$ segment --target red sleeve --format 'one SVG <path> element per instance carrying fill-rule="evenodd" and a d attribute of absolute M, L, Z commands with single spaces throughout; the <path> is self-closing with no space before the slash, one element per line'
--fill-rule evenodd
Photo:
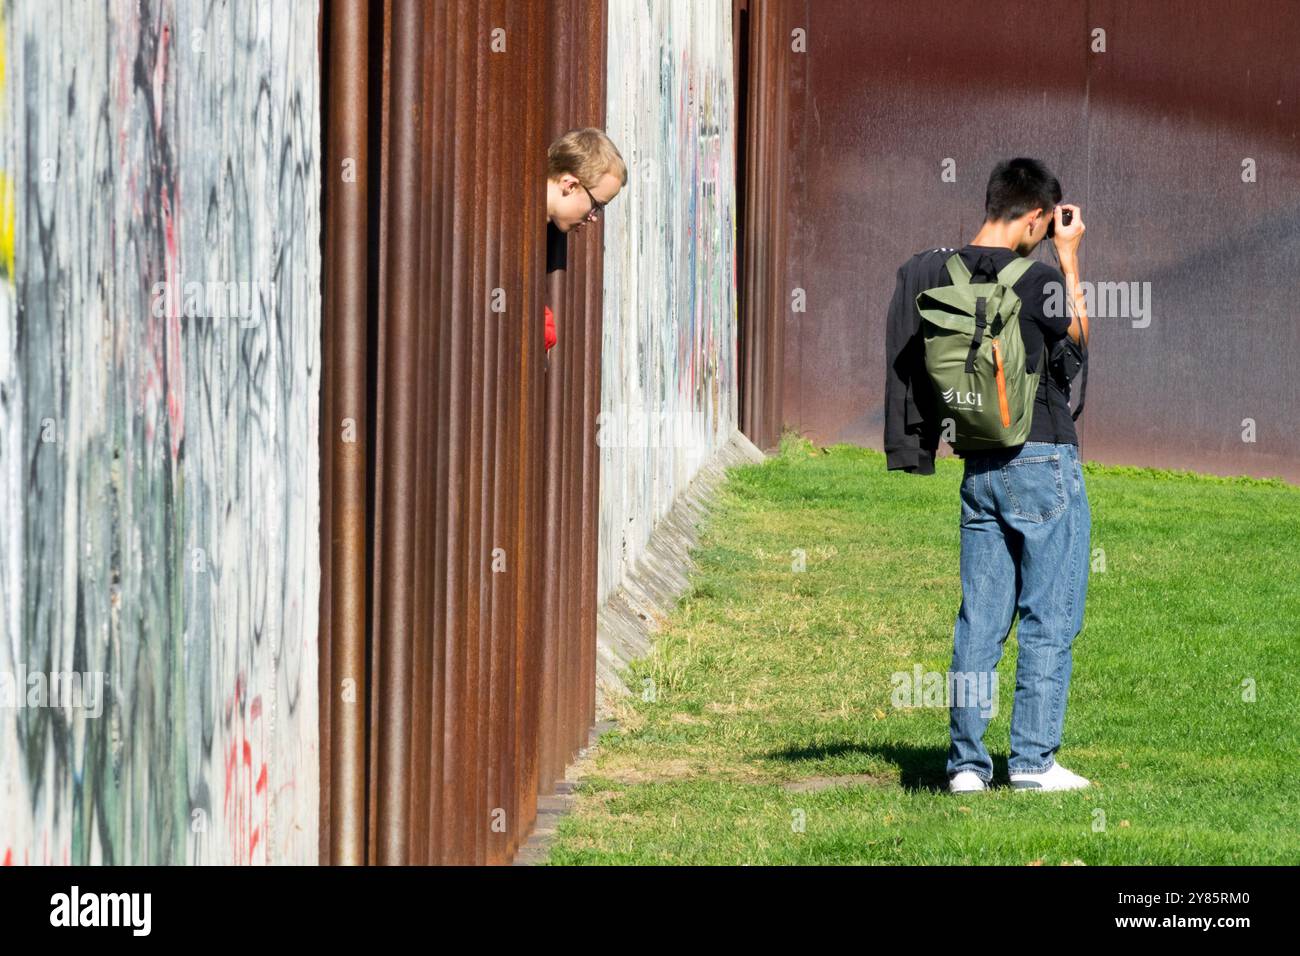
<path fill-rule="evenodd" d="M 545 348 L 548 350 L 556 344 L 557 338 L 553 314 L 549 306 L 545 306 Z"/>

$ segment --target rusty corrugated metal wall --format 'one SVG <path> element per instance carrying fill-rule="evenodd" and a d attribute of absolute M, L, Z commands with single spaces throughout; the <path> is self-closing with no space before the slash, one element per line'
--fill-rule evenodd
<path fill-rule="evenodd" d="M 557 289 L 558 342 L 547 368 L 543 352 L 545 150 L 553 133 L 603 120 L 604 0 L 442 0 L 324 4 L 327 100 L 325 405 L 322 457 L 327 469 L 322 648 L 322 754 L 322 860 L 340 863 L 500 863 L 509 860 L 534 823 L 538 791 L 546 792 L 583 742 L 594 711 L 594 546 L 597 475 L 594 442 L 600 355 L 599 233 L 586 230 Z"/>
<path fill-rule="evenodd" d="M 1041 155 L 1061 178 L 1067 201 L 1079 201 L 1089 230 L 1081 248 L 1084 281 L 1139 284 L 1148 314 L 1093 315 L 1090 394 L 1079 424 L 1083 454 L 1102 461 L 1300 478 L 1300 433 L 1292 426 L 1300 400 L 1300 324 L 1293 319 L 1300 283 L 1300 76 L 1293 59 L 1300 42 L 1300 5 L 1288 0 L 1264 0 L 1239 13 L 1207 0 L 1146 3 L 996 0 L 972 6 L 925 0 L 902 5 L 874 4 L 868 18 L 857 0 L 747 0 L 750 47 L 742 349 L 749 375 L 770 357 L 765 343 L 783 338 L 781 399 L 747 386 L 744 423 L 752 439 L 765 446 L 774 426 L 769 409 L 819 442 L 842 440 L 880 447 L 883 421 L 883 321 L 899 264 L 917 250 L 968 242 L 980 225 L 985 184 L 994 161 L 1012 155 Z M 806 293 L 806 312 L 791 309 L 795 289 Z M 951 160 L 956 181 L 944 181 L 945 160 Z M 1256 181 L 1242 180 L 1249 159 Z M 794 50 L 800 29 L 806 48 Z"/>
<path fill-rule="evenodd" d="M 322 354 L 321 501 L 320 704 L 320 861 L 344 864 L 364 863 L 367 669 L 367 549 L 370 407 L 368 390 L 369 282 L 369 101 L 371 97 L 368 63 L 371 26 L 367 0 L 331 0 L 324 5 L 319 22 L 324 102 L 323 119 L 325 149 L 323 262 L 324 276 Z"/>
<path fill-rule="evenodd" d="M 790 151 L 788 105 L 792 95 L 791 39 L 781 0 L 733 0 L 733 25 L 737 130 L 736 139 L 736 188 L 738 212 L 738 327 L 739 429 L 758 447 L 766 450 L 777 446 L 783 424 L 782 385 L 785 321 L 790 305 L 784 266 L 791 240 L 788 230 L 787 189 L 789 177 L 799 175 L 786 161 Z"/>
<path fill-rule="evenodd" d="M 546 378 L 544 540 L 539 574 L 544 580 L 541 643 L 541 720 L 537 774 L 538 792 L 549 793 L 586 740 L 595 715 L 596 590 L 599 471 L 596 436 L 601 387 L 603 253 L 605 217 L 570 240 L 566 269 L 551 274 L 549 300 L 556 315 L 558 341 L 551 352 Z M 547 142 L 573 127 L 605 127 L 606 0 L 552 0 L 548 5 Z"/>

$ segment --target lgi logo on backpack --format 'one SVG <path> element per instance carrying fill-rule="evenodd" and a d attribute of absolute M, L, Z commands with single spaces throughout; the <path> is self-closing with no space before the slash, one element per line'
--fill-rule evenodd
<path fill-rule="evenodd" d="M 942 394 L 943 400 L 952 407 L 959 408 L 978 409 L 982 410 L 982 394 L 973 391 L 967 392 L 958 391 L 954 388 L 948 388 Z"/>

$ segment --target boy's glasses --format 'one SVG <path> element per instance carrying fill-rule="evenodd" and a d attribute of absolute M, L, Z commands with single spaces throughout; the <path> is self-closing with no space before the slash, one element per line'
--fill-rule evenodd
<path fill-rule="evenodd" d="M 585 185 L 581 183 L 580 184 L 589 197 L 591 203 L 591 207 L 586 217 L 587 221 L 595 222 L 598 221 L 606 204 L 599 202 Z"/>

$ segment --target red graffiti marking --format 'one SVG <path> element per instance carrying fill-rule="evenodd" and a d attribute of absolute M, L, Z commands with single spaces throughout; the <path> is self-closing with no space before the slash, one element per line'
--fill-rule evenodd
<path fill-rule="evenodd" d="M 224 811 L 228 811 L 231 793 L 231 787 L 237 762 L 237 750 L 236 745 L 232 742 L 229 756 L 226 761 L 225 766 L 225 782 L 223 808 Z"/>
<path fill-rule="evenodd" d="M 223 815 L 229 824 L 231 862 L 238 864 L 253 863 L 260 844 L 267 847 L 263 853 L 269 863 L 269 768 L 261 753 L 264 743 L 262 734 L 254 725 L 264 717 L 262 695 L 247 700 L 247 676 L 241 673 L 236 676 L 233 698 L 227 700 L 224 709 L 232 739 L 225 763 Z M 255 744 L 260 752 L 254 755 Z"/>
<path fill-rule="evenodd" d="M 170 424 L 170 451 L 173 462 L 177 461 L 180 444 L 184 429 L 183 386 L 183 366 L 180 353 L 181 341 L 180 316 L 167 314 L 163 319 L 167 324 L 168 337 L 166 354 L 163 358 L 167 371 L 167 412 Z M 176 289 L 180 284 L 180 277 L 174 219 L 172 213 L 172 195 L 168 194 L 167 185 L 160 185 L 161 214 L 164 224 L 166 247 L 164 267 L 168 289 Z M 179 203 L 179 181 L 172 181 L 172 193 Z"/>

